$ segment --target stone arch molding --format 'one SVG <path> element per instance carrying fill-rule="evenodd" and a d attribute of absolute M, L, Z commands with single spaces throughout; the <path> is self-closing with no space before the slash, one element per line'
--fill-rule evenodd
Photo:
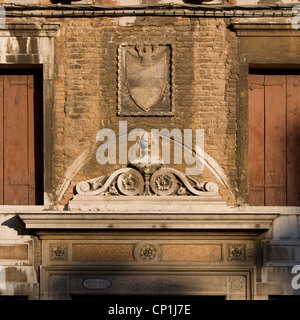
<path fill-rule="evenodd" d="M 94 197 L 111 195 L 126 196 L 148 196 L 152 195 L 165 196 L 183 195 L 205 197 L 220 198 L 219 193 L 219 185 L 228 190 L 233 195 L 226 176 L 223 170 L 215 160 L 202 149 L 197 148 L 189 151 L 194 153 L 195 158 L 203 163 L 204 167 L 208 169 L 216 179 L 218 183 L 210 181 L 202 181 L 200 182 L 193 177 L 173 168 L 165 165 L 160 161 L 152 163 L 142 163 L 138 161 L 135 163 L 129 163 L 127 167 L 118 169 L 108 175 L 104 175 L 83 181 L 78 182 L 75 188 L 75 198 L 86 197 Z M 66 170 L 60 186 L 56 191 L 56 195 L 58 202 L 62 199 L 69 186 L 81 168 L 94 156 L 99 145 L 94 144 L 82 152 Z M 184 148 L 188 148 L 180 142 L 174 140 L 174 143 L 179 144 Z"/>

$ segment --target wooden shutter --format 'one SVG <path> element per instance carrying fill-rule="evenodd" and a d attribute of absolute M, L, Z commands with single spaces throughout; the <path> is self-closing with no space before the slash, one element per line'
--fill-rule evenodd
<path fill-rule="evenodd" d="M 4 77 L 0 75 L 0 124 L 1 122 L 0 129 L 0 205 L 4 205 Z"/>
<path fill-rule="evenodd" d="M 260 205 L 264 204 L 264 187 L 265 183 L 264 168 L 265 159 L 264 158 L 264 76 L 260 75 L 250 75 L 249 80 L 249 178 L 250 182 L 249 187 L 249 204 L 254 205 Z"/>
<path fill-rule="evenodd" d="M 34 151 L 34 111 L 33 107 L 34 101 L 34 96 L 33 75 L 0 75 L 0 120 L 2 124 L 2 129 L 0 135 L 0 177 L 2 182 L 0 188 L 1 195 L 0 198 L 1 204 L 14 205 L 18 205 L 35 204 L 35 184 Z"/>
<path fill-rule="evenodd" d="M 288 205 L 299 206 L 300 204 L 300 168 L 299 164 L 300 154 L 300 75 L 289 75 L 287 78 L 287 191 L 288 189 L 287 197 L 287 201 Z"/>
<path fill-rule="evenodd" d="M 299 141 L 300 137 L 300 75 L 251 75 L 249 77 L 249 205 L 287 205 L 291 206 L 300 204 L 300 190 L 297 182 L 300 178 L 300 171 L 297 165 L 297 159 L 299 159 L 300 151 Z"/>
<path fill-rule="evenodd" d="M 286 205 L 286 76 L 278 75 L 266 75 L 264 84 L 265 88 L 265 205 Z"/>

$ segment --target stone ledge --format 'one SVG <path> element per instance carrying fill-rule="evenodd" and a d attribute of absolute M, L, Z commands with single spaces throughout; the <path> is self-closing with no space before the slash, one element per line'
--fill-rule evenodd
<path fill-rule="evenodd" d="M 104 230 L 127 229 L 185 229 L 193 230 L 197 229 L 204 230 L 213 230 L 217 229 L 222 230 L 256 230 L 261 232 L 269 229 L 273 221 L 280 214 L 276 213 L 223 213 L 219 212 L 211 213 L 190 213 L 186 214 L 180 213 L 158 213 L 154 214 L 140 213 L 132 213 L 128 214 L 120 213 L 105 213 L 91 212 L 87 213 L 53 212 L 45 212 L 43 213 L 19 213 L 18 215 L 23 221 L 27 229 L 57 231 L 57 229 L 64 230 L 91 230 L 100 229 Z"/>
<path fill-rule="evenodd" d="M 273 19 L 271 24 L 270 22 L 261 23 L 261 21 L 251 21 L 251 22 L 239 19 L 236 19 L 236 21 L 233 21 L 231 25 L 236 32 L 239 37 L 263 37 L 261 36 L 270 37 L 299 37 L 299 30 L 293 28 L 291 21 L 289 20 L 282 21 L 278 20 L 277 21 Z"/>
<path fill-rule="evenodd" d="M 220 207 L 227 209 L 225 202 L 221 200 L 221 197 L 217 195 L 203 196 L 91 196 L 76 195 L 69 203 L 68 207 L 72 212 L 77 211 L 112 212 L 133 213 L 131 212 L 148 213 L 158 213 L 162 212 L 167 213 L 183 213 L 187 212 L 188 213 L 209 210 L 220 210 Z"/>
<path fill-rule="evenodd" d="M 23 36 L 32 37 L 53 37 L 56 32 L 59 28 L 61 24 L 62 23 L 56 22 L 47 22 L 43 23 L 35 22 L 36 23 L 29 22 L 25 22 L 21 21 L 23 22 L 6 22 L 5 27 L 5 29 L 1 29 L 0 32 L 0 37 L 14 37 L 12 36 L 21 37 L 19 36 L 25 37 Z"/>

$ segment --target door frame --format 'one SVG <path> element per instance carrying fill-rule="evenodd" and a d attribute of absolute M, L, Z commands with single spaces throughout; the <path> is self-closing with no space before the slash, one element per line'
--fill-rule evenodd
<path fill-rule="evenodd" d="M 152 267 L 120 267 L 113 266 L 40 266 L 41 279 L 40 288 L 40 300 L 71 300 L 73 295 L 101 295 L 105 296 L 109 295 L 113 296 L 128 295 L 146 295 L 167 297 L 174 296 L 225 296 L 225 300 L 251 300 L 255 299 L 255 267 L 231 267 L 227 269 L 223 267 L 188 266 L 182 267 L 160 267 L 156 266 Z M 96 289 L 92 288 L 88 289 L 84 287 L 84 280 L 96 278 L 104 279 L 109 281 L 112 284 L 106 288 Z"/>
<path fill-rule="evenodd" d="M 32 78 L 33 84 L 27 82 L 27 93 L 32 92 L 30 103 L 27 107 L 29 108 L 28 111 L 32 117 L 27 118 L 26 125 L 31 128 L 28 132 L 29 135 L 33 136 L 28 146 L 29 158 L 29 164 L 33 159 L 34 165 L 32 166 L 32 171 L 29 170 L 29 175 L 33 174 L 35 190 L 34 193 L 34 203 L 31 205 L 43 205 L 44 191 L 44 180 L 43 173 L 44 175 L 43 138 L 43 121 L 43 109 L 39 109 L 43 107 L 43 81 L 42 66 L 34 65 L 34 69 L 29 66 L 17 68 L 13 65 L 9 68 L 0 68 L 0 74 L 3 78 L 3 80 L 7 79 L 8 82 L 11 77 L 9 76 L 20 76 L 24 78 L 24 76 L 29 76 Z M 10 92 L 3 91 L 3 97 L 11 98 Z M 7 118 L 5 114 L 3 114 L 3 121 Z M 5 158 L 5 148 L 3 152 L 4 160 Z M 3 187 L 5 190 L 5 184 L 3 180 Z M 24 81 L 21 81 L 21 85 L 24 85 Z M 5 162 L 3 166 L 7 168 Z M 6 106 L 3 103 L 3 108 Z M 3 143 L 5 146 L 5 139 Z M 20 205 L 27 205 L 24 203 Z M 28 102 L 28 96 L 27 98 L 27 104 Z"/>
<path fill-rule="evenodd" d="M 0 53 L 0 69 L 27 69 L 42 68 L 43 72 L 43 120 L 44 126 L 43 130 L 44 178 L 44 206 L 50 206 L 54 204 L 55 198 L 52 176 L 53 133 L 52 130 L 53 125 L 54 95 L 55 65 L 55 53 L 54 38 L 61 23 L 55 22 L 25 23 L 20 21 L 7 23 L 5 29 L 0 30 L 0 44 L 2 48 L 7 48 Z M 8 48 L 13 47 L 12 43 L 20 49 L 16 51 L 11 51 Z M 32 43 L 32 45 L 21 45 L 25 43 Z"/>
<path fill-rule="evenodd" d="M 249 106 L 248 99 L 248 75 L 250 69 L 280 69 L 284 70 L 295 69 L 300 69 L 300 30 L 294 30 L 289 22 L 280 22 L 271 24 L 267 23 L 246 23 L 235 21 L 228 27 L 235 32 L 237 36 L 238 71 L 239 77 L 237 84 L 236 100 L 237 114 L 237 135 L 236 164 L 238 168 L 238 175 L 237 180 L 238 188 L 235 196 L 237 204 L 244 205 L 248 205 L 249 201 L 249 174 L 249 159 L 248 110 Z"/>
<path fill-rule="evenodd" d="M 275 68 L 261 69 L 250 69 L 248 78 L 250 82 L 248 94 L 249 96 L 249 108 L 248 112 L 251 119 L 249 119 L 249 131 L 251 124 L 254 131 L 248 133 L 252 140 L 252 152 L 249 156 L 249 179 L 252 171 L 252 187 L 249 180 L 249 197 L 251 194 L 251 186 L 253 199 L 257 196 L 263 204 L 256 204 L 256 206 L 298 206 L 298 199 L 294 192 L 297 188 L 297 177 L 299 177 L 299 172 L 296 164 L 297 154 L 294 150 L 296 141 L 295 137 L 293 138 L 294 130 L 298 138 L 299 130 L 295 130 L 299 120 L 299 115 L 295 117 L 294 112 L 297 104 L 297 114 L 299 114 L 299 105 L 296 101 L 299 94 L 299 89 L 295 89 L 295 82 L 297 87 L 300 79 L 300 69 Z M 250 163 L 251 155 L 255 155 L 256 158 Z M 274 161 L 275 154 L 276 153 L 277 163 L 274 167 L 275 159 Z M 282 130 L 274 130 L 275 127 Z M 270 169 L 274 173 L 270 175 Z M 273 192 L 279 188 L 279 192 Z M 253 177 L 255 181 L 253 186 Z M 259 131 L 254 134 L 255 130 Z M 285 204 L 277 204 L 280 202 Z"/>

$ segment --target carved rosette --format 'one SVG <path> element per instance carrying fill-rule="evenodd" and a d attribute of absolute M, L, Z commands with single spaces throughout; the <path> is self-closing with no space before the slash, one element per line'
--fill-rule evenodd
<path fill-rule="evenodd" d="M 173 194 L 178 188 L 178 183 L 176 177 L 171 173 L 165 172 L 167 173 L 163 173 L 158 170 L 152 176 L 150 181 L 150 185 L 152 189 L 157 195 L 161 195 L 164 196 Z"/>
<path fill-rule="evenodd" d="M 105 196 L 109 195 L 128 196 L 146 195 L 149 196 L 153 195 L 162 196 L 176 195 L 179 196 L 183 195 L 198 196 L 214 196 L 218 194 L 218 187 L 216 183 L 212 182 L 200 182 L 195 179 L 185 175 L 179 171 L 173 168 L 166 168 L 159 164 L 154 165 L 150 163 L 149 165 L 145 164 L 141 165 L 136 163 L 136 168 L 124 168 L 117 170 L 107 177 L 103 176 L 95 178 L 90 180 L 79 182 L 76 187 L 76 191 L 79 195 L 90 196 Z"/>
<path fill-rule="evenodd" d="M 127 172 L 120 174 L 117 180 L 117 183 L 118 189 L 123 195 L 132 196 L 139 194 L 143 191 L 144 187 L 144 181 L 142 175 L 137 171 L 133 169 L 132 169 Z"/>
<path fill-rule="evenodd" d="M 154 243 L 138 243 L 134 248 L 133 254 L 136 261 L 141 262 L 150 262 L 159 261 L 161 257 L 161 251 L 159 245 L 158 245 Z"/>
<path fill-rule="evenodd" d="M 229 244 L 227 245 L 228 251 L 228 256 L 227 260 L 229 261 L 244 262 L 246 261 L 246 244 Z"/>
<path fill-rule="evenodd" d="M 53 261 L 67 261 L 68 259 L 68 245 L 66 244 L 57 244 L 52 243 L 51 245 L 50 243 L 50 260 Z"/>

